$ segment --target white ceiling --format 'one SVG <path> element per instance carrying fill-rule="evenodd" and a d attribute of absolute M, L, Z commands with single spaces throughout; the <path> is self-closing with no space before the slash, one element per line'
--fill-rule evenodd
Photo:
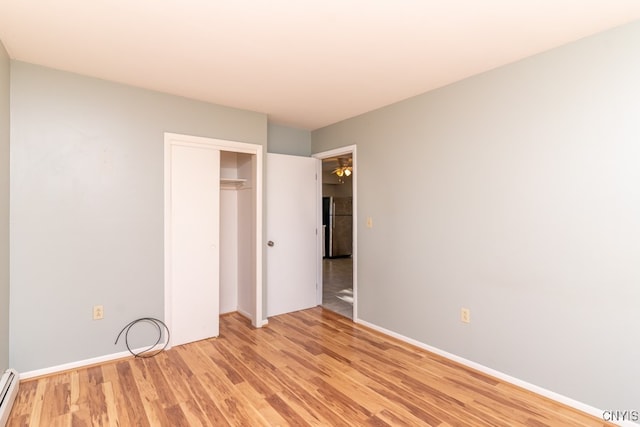
<path fill-rule="evenodd" d="M 640 18 L 640 0 L 257 0 L 0 0 L 0 36 L 11 58 L 37 64 L 228 106 L 267 113 L 271 122 L 312 130 L 430 90 L 519 59 Z"/>

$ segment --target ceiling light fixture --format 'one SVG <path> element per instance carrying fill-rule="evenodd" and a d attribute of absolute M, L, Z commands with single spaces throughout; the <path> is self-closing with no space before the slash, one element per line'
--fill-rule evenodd
<path fill-rule="evenodd" d="M 332 173 L 336 174 L 340 179 L 344 176 L 348 177 L 352 174 L 353 170 L 352 168 L 351 159 L 338 159 L 339 165 L 337 168 L 332 171 Z"/>
<path fill-rule="evenodd" d="M 347 177 L 351 175 L 352 171 L 352 168 L 349 166 L 343 166 L 338 168 L 337 168 L 332 172 L 334 173 L 339 177 L 347 176 Z"/>

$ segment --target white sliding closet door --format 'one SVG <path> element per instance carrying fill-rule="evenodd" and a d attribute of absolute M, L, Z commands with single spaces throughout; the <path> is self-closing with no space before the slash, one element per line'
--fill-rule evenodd
<path fill-rule="evenodd" d="M 182 145 L 174 144 L 170 150 L 170 241 L 171 319 L 171 344 L 177 345 L 217 336 L 219 332 L 219 270 L 220 154 L 219 150 L 204 146 Z"/>

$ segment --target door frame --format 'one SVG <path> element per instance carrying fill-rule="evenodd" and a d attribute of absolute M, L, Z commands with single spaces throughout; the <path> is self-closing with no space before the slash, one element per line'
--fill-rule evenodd
<path fill-rule="evenodd" d="M 255 233 L 254 237 L 255 241 L 255 298 L 253 312 L 249 314 L 252 325 L 257 328 L 262 327 L 265 323 L 262 316 L 263 308 L 263 283 L 262 279 L 263 265 L 263 226 L 262 222 L 263 216 L 263 147 L 260 145 L 234 141 L 164 132 L 164 300 L 164 321 L 170 331 L 172 324 L 172 299 L 171 264 L 172 258 L 171 247 L 171 151 L 171 147 L 177 145 L 195 147 L 204 147 L 221 151 L 251 154 L 256 156 L 254 169 L 255 191 Z M 171 347 L 170 341 L 167 348 Z"/>
<path fill-rule="evenodd" d="M 352 195 L 353 199 L 352 228 L 352 237 L 353 287 L 353 321 L 357 323 L 358 319 L 357 260 L 358 253 L 357 246 L 357 209 L 358 205 L 357 200 L 357 181 L 358 177 L 357 168 L 357 147 L 355 144 L 313 154 L 312 157 L 321 160 L 342 155 L 350 154 L 352 158 L 352 167 L 353 171 L 352 178 Z M 323 288 L 323 280 L 322 233 L 318 232 L 317 238 L 318 252 L 318 274 L 317 283 L 319 284 L 317 296 L 318 304 L 322 306 Z M 322 231 L 322 197 L 323 193 L 322 188 L 322 162 L 319 162 L 317 173 L 319 177 L 317 181 L 317 196 L 319 200 L 318 207 L 318 224 L 317 229 Z"/>

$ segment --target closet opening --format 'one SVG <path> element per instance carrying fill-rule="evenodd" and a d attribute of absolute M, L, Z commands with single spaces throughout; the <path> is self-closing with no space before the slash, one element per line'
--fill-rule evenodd
<path fill-rule="evenodd" d="M 171 333 L 171 346 L 219 336 L 219 315 L 236 311 L 250 319 L 253 327 L 261 327 L 267 322 L 263 319 L 262 276 L 262 145 L 199 137 L 165 133 L 165 321 Z"/>
<path fill-rule="evenodd" d="M 255 155 L 221 150 L 220 162 L 220 314 L 225 314 L 237 311 L 251 320 L 253 279 L 255 275 L 255 249 L 253 244 L 255 232 L 255 219 L 253 167 L 255 160 Z"/>

